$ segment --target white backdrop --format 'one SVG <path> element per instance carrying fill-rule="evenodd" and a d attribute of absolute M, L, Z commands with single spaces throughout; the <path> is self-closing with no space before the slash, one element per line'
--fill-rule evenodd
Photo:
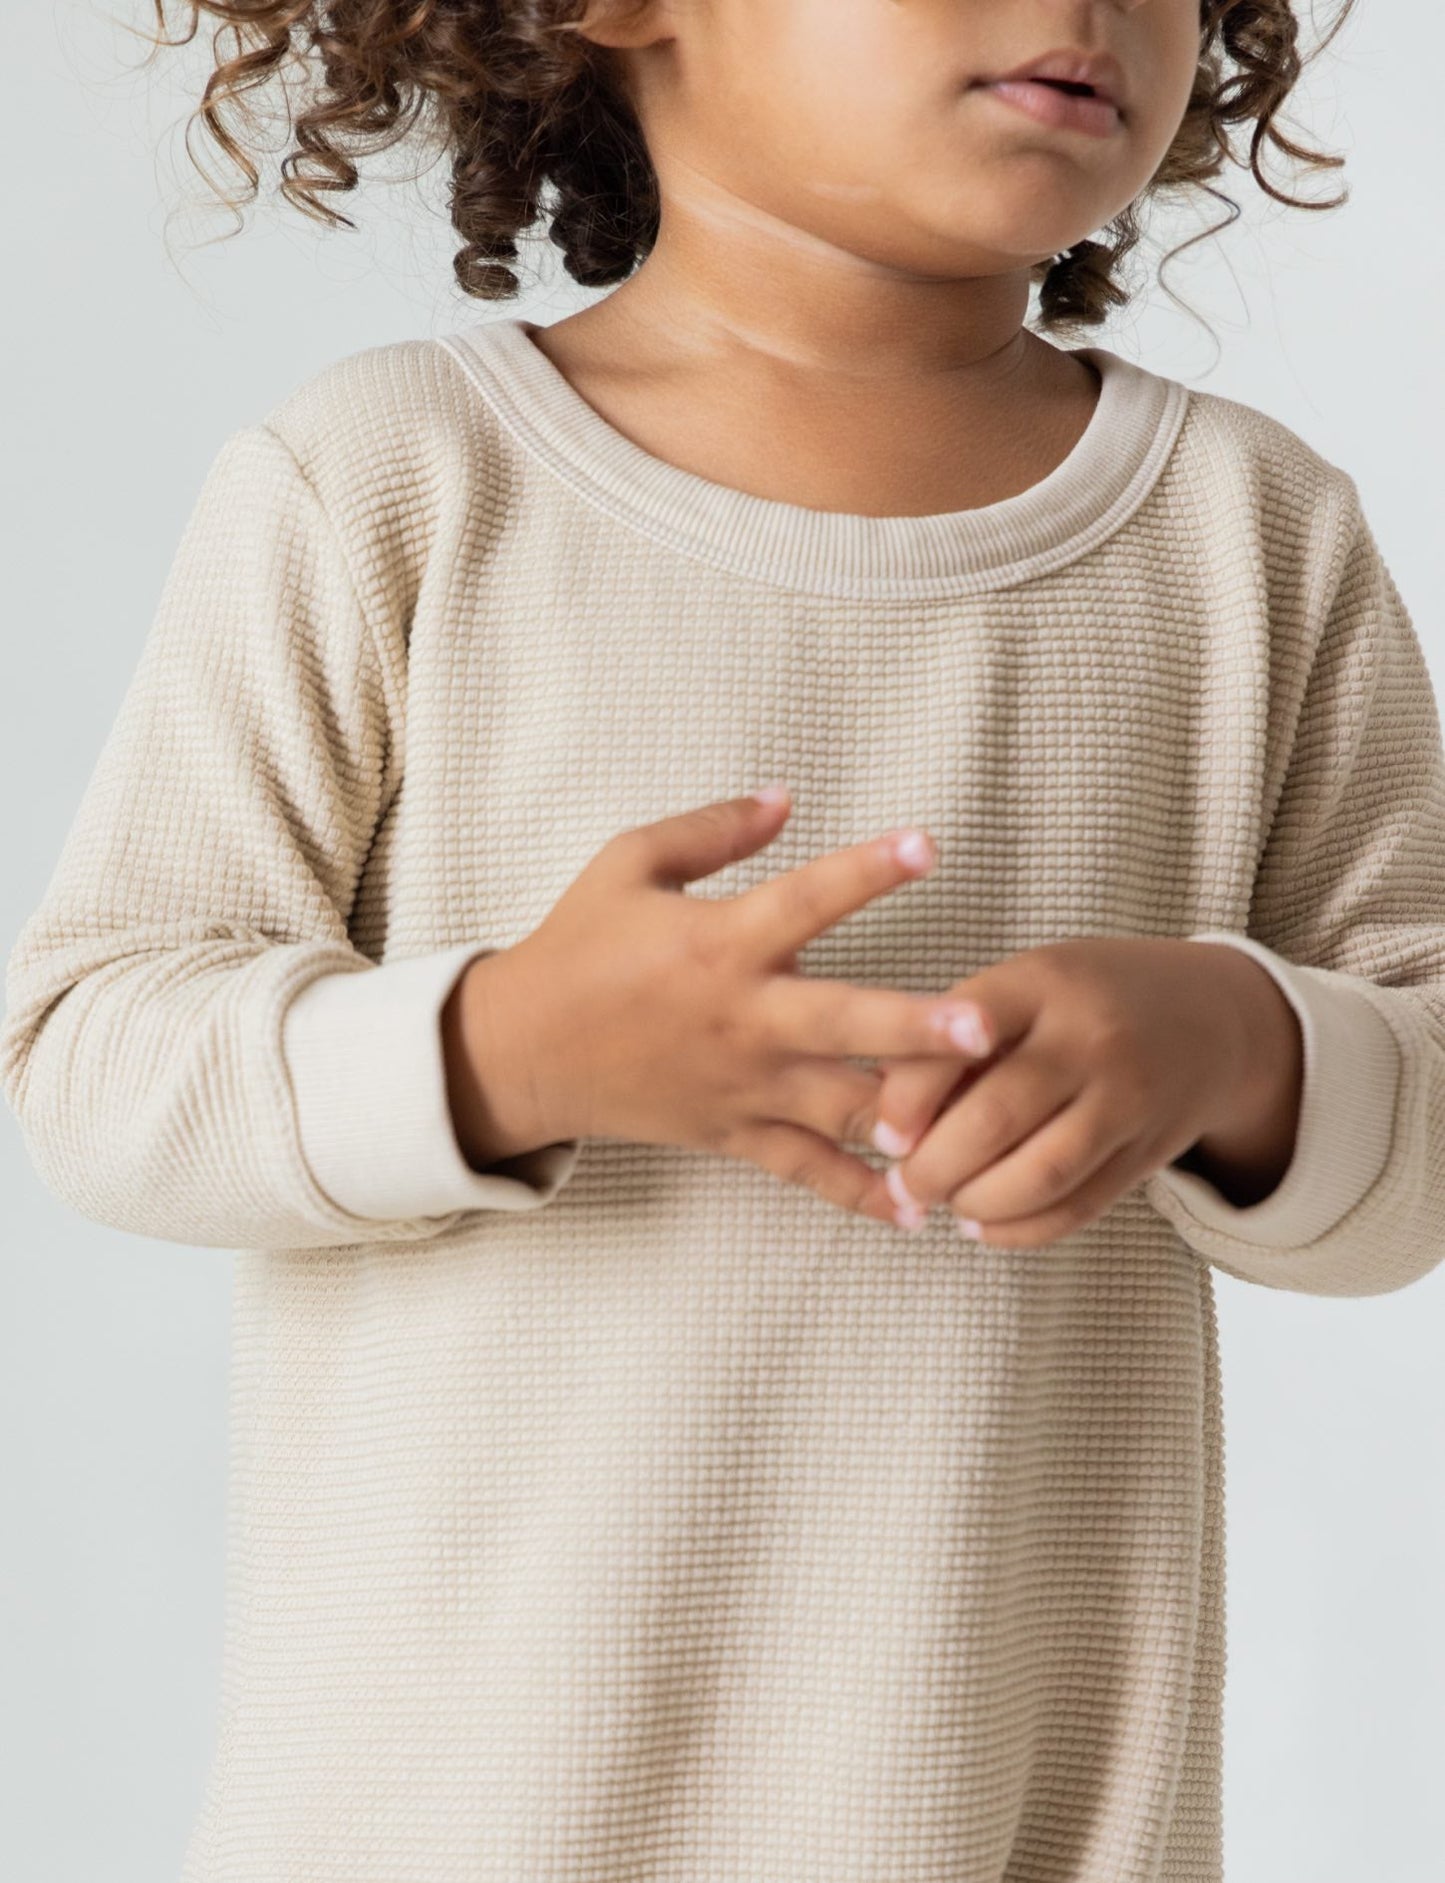
<path fill-rule="evenodd" d="M 219 443 L 328 361 L 378 342 L 447 330 L 490 312 L 454 288 L 442 169 L 400 181 L 420 160 L 392 155 L 342 207 L 362 228 L 326 234 L 269 195 L 238 237 L 187 162 L 183 120 L 208 70 L 208 23 L 191 46 L 142 69 L 150 0 L 52 0 L 11 10 L 3 140 L 4 560 L 6 595 L 0 944 L 6 952 L 40 894 L 136 660 L 186 514 Z M 220 1658 L 230 1256 L 133 1237 L 81 1219 L 40 1186 L 9 1112 L 0 1115 L 3 1254 L 0 1270 L 0 1875 L 20 1883 L 165 1883 L 176 1876 L 210 1755 Z M 1307 1299 L 1215 1276 L 1223 1342 L 1229 1583 L 1225 1801 L 1228 1883 L 1439 1883 L 1445 1869 L 1445 1388 L 1445 1267 L 1401 1293 L 1358 1300 Z M 1168 284 L 1219 338 L 1156 286 L 1094 338 L 1153 369 L 1268 410 L 1354 477 L 1445 696 L 1445 369 L 1441 361 L 1444 12 L 1433 0 L 1361 0 L 1357 17 L 1307 76 L 1285 125 L 1349 159 L 1300 187 L 1318 197 L 1349 181 L 1351 203 L 1329 214 L 1284 210 L 1232 168 L 1220 182 L 1246 213 L 1170 267 Z M 587 302 L 540 244 L 538 288 L 490 311 L 551 320 Z M 1220 213 L 1207 203 L 1188 220 L 1154 226 L 1150 257 Z M 230 173 L 196 130 L 191 141 L 217 175 Z"/>

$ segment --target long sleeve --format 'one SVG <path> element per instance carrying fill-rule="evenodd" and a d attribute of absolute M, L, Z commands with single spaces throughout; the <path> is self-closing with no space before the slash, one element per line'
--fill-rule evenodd
<path fill-rule="evenodd" d="M 1225 1273 L 1266 1286 L 1321 1295 L 1356 1296 L 1390 1292 L 1423 1277 L 1445 1256 L 1445 774 L 1438 707 L 1420 640 L 1363 512 L 1354 481 L 1343 475 L 1318 637 L 1281 680 L 1282 698 L 1297 700 L 1287 762 L 1259 866 L 1245 936 L 1203 930 L 1189 938 L 1241 946 L 1273 974 L 1300 1021 L 1305 1055 L 1302 1102 L 1293 1158 L 1278 1187 L 1256 1205 L 1236 1209 L 1202 1176 L 1170 1166 L 1146 1179 L 1145 1194 L 1196 1251 Z"/>
<path fill-rule="evenodd" d="M 34 1165 L 50 1190 L 89 1218 L 148 1237 L 214 1247 L 307 1248 L 434 1237 L 470 1210 L 539 1208 L 567 1181 L 578 1153 L 570 1140 L 477 1173 L 462 1158 L 447 1108 L 439 1015 L 449 990 L 482 941 L 378 965 L 348 939 L 348 919 L 373 836 L 395 790 L 393 729 L 373 630 L 358 601 L 345 551 L 313 487 L 284 439 L 263 422 L 234 432 L 212 462 L 182 535 L 145 646 L 39 906 L 22 929 L 7 963 L 0 1079 Z"/>

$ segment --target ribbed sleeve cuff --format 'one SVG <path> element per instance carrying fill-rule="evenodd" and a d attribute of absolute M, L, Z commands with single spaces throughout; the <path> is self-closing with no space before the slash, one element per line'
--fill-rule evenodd
<path fill-rule="evenodd" d="M 339 1207 L 366 1219 L 398 1219 L 476 1209 L 525 1210 L 547 1204 L 572 1174 L 578 1155 L 578 1140 L 559 1141 L 476 1172 L 461 1153 L 450 1115 L 441 1029 L 441 1010 L 466 964 L 495 950 L 464 944 L 426 955 L 314 977 L 290 1002 L 282 1019 L 283 1049 L 294 1093 L 303 1151 L 317 1181 Z"/>
<path fill-rule="evenodd" d="M 1145 1189 L 1164 1190 L 1189 1221 L 1263 1247 L 1282 1248 L 1307 1245 L 1329 1230 L 1362 1199 L 1388 1162 L 1401 1064 L 1400 1049 L 1390 1025 L 1346 974 L 1296 965 L 1254 939 L 1224 930 L 1189 935 L 1189 941 L 1227 943 L 1251 955 L 1273 976 L 1299 1018 L 1303 1044 L 1303 1079 L 1295 1152 L 1282 1180 L 1268 1196 L 1248 1207 L 1233 1207 L 1210 1182 L 1198 1175 L 1168 1165 L 1148 1178 Z"/>

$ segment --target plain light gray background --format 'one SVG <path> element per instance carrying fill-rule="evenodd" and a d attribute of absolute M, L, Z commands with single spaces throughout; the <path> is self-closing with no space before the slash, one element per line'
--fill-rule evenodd
<path fill-rule="evenodd" d="M 185 516 L 219 443 L 328 361 L 366 346 L 508 312 L 551 320 L 589 300 L 537 250 L 549 289 L 491 309 L 453 287 L 441 168 L 407 182 L 420 158 L 385 157 L 343 207 L 362 229 L 325 234 L 269 196 L 238 238 L 183 155 L 183 120 L 208 70 L 209 22 L 191 46 L 141 70 L 150 0 L 54 0 L 12 10 L 4 175 L 5 544 L 4 846 L 0 942 L 6 950 L 38 899 L 137 657 Z M 0 1563 L 4 1598 L 0 1673 L 0 1874 L 19 1883 L 163 1883 L 176 1876 L 211 1752 L 220 1647 L 230 1256 L 137 1238 L 82 1219 L 43 1190 L 8 1111 L 0 1120 L 4 1263 L 0 1263 Z M 1254 1288 L 1215 1272 L 1226 1380 L 1229 1606 L 1226 1810 L 1229 1883 L 1426 1883 L 1441 1876 L 1445 1839 L 1445 1472 L 1445 1271 L 1404 1291 L 1364 1300 L 1324 1300 Z M 1307 76 L 1290 123 L 1348 158 L 1349 206 L 1319 215 L 1274 206 L 1235 168 L 1221 180 L 1245 216 L 1170 268 L 1169 285 L 1215 329 L 1219 342 L 1155 286 L 1097 339 L 1157 370 L 1266 409 L 1351 473 L 1445 689 L 1440 197 L 1445 16 L 1433 0 L 1362 0 L 1359 15 Z M 1153 230 L 1151 256 L 1220 213 L 1209 205 Z M 207 166 L 230 179 L 219 155 L 193 130 Z M 1304 194 L 1334 194 L 1333 172 L 1301 186 Z"/>

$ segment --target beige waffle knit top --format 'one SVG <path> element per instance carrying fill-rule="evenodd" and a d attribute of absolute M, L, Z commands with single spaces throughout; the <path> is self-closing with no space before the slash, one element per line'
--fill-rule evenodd
<path fill-rule="evenodd" d="M 1410 1285 L 1445 1252 L 1445 769 L 1427 664 L 1349 477 L 1270 416 L 1086 346 L 1102 386 L 1089 428 L 1042 484 L 979 510 L 895 518 L 816 511 L 718 485 L 646 453 L 589 406 L 515 319 L 489 317 L 442 336 L 377 345 L 329 364 L 223 442 L 195 500 L 139 661 L 47 887 L 9 955 L 0 1073 L 39 1177 L 76 1212 L 130 1234 L 236 1252 L 225 1642 L 214 1758 L 184 1856 L 187 1883 L 1220 1883 L 1223 1636 L 1222 1433 L 1213 1272 L 1299 1293 L 1361 1297 Z M 462 1159 L 447 1112 L 438 1014 L 466 960 L 523 938 L 612 833 L 779 777 L 795 799 L 779 838 L 692 889 L 723 896 L 905 822 L 935 836 L 937 866 L 810 943 L 798 971 L 932 993 L 1014 951 L 1080 934 L 1191 937 L 1244 947 L 1275 975 L 1303 1025 L 1305 1089 L 1294 1159 L 1277 1190 L 1248 1209 L 1173 1166 L 1148 1177 L 1085 1229 L 1035 1250 L 965 1243 L 944 1208 L 917 1234 L 852 1214 L 736 1158 L 604 1138 L 558 1143 L 479 1173 Z"/>

